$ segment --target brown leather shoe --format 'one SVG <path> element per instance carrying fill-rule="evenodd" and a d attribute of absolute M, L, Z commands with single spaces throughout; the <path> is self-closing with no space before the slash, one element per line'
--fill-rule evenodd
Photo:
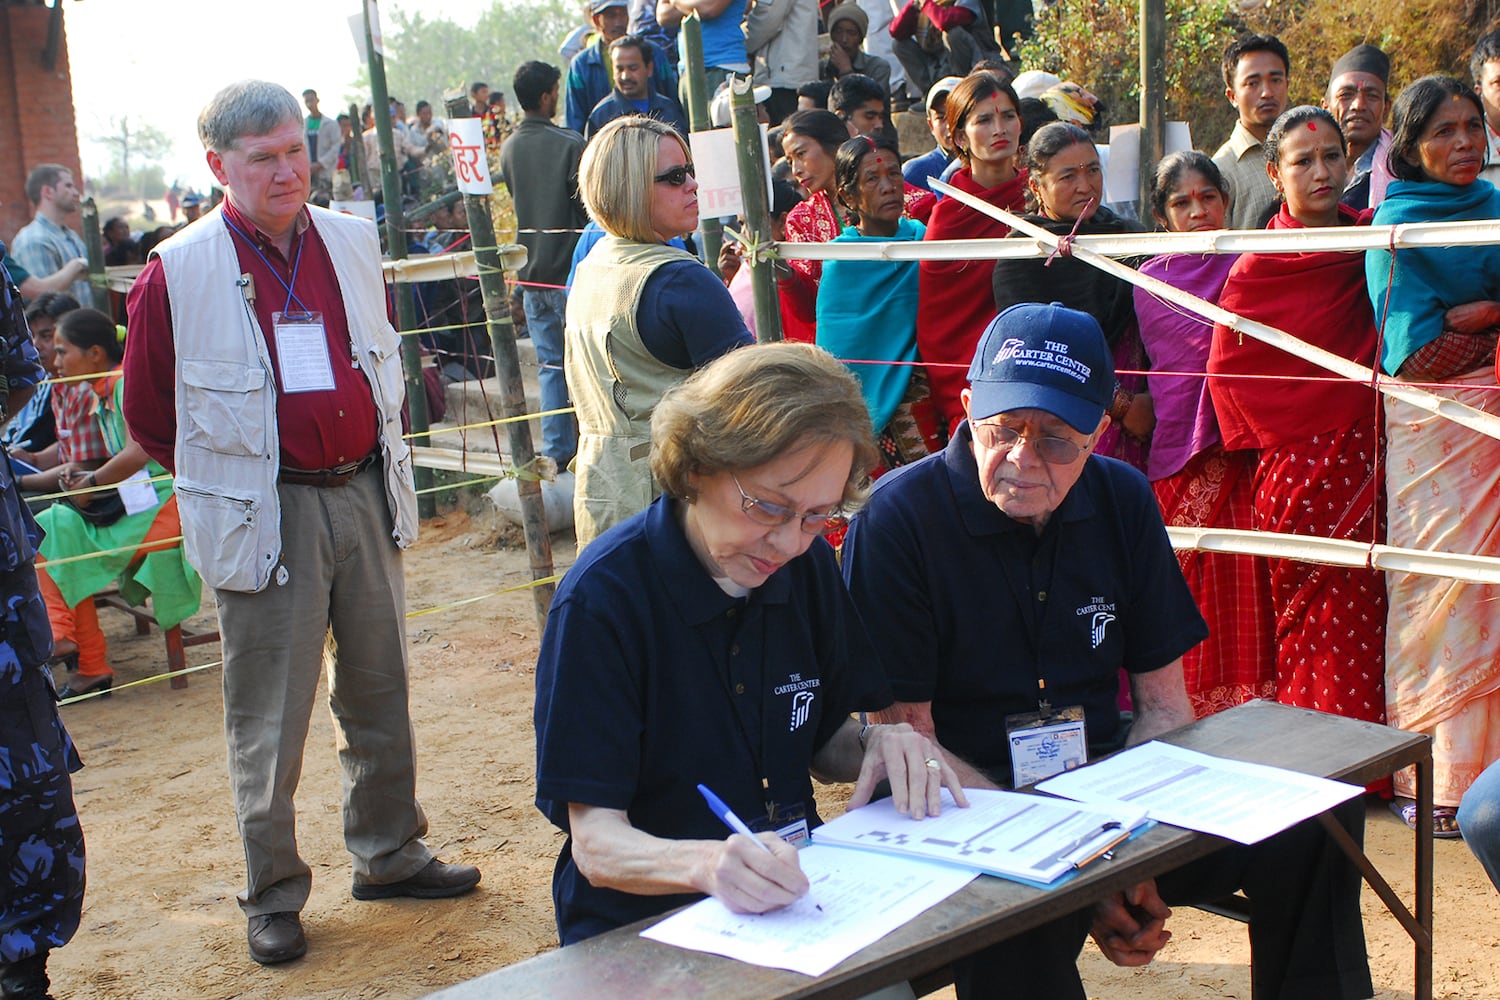
<path fill-rule="evenodd" d="M 302 957 L 308 948 L 298 912 L 284 911 L 248 917 L 247 936 L 250 955 L 254 961 L 263 965 L 282 963 Z"/>
<path fill-rule="evenodd" d="M 473 866 L 458 864 L 448 864 L 434 858 L 417 873 L 401 881 L 383 884 L 354 882 L 352 890 L 355 899 L 367 901 L 403 897 L 430 899 L 453 897 L 468 892 L 481 880 L 481 872 Z"/>

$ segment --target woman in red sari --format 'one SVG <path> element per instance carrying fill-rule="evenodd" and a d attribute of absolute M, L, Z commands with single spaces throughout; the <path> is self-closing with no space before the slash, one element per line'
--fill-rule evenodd
<path fill-rule="evenodd" d="M 1375 462 L 1382 446 L 1378 394 L 1368 385 L 1341 379 L 1309 363 L 1222 325 L 1216 327 L 1209 360 L 1210 388 L 1226 449 L 1258 448 L 1253 515 L 1256 530 L 1370 542 L 1384 540 Z M 1288 558 L 1269 559 L 1275 619 L 1277 701 L 1374 722 L 1384 722 L 1384 639 L 1387 605 L 1384 575 L 1378 571 L 1321 565 Z M 1225 309 L 1269 325 L 1358 363 L 1374 365 L 1377 342 L 1374 314 L 1364 287 L 1363 254 L 1342 252 L 1243 254 L 1233 267 L 1219 302 Z M 1282 114 L 1264 142 L 1269 175 L 1286 201 L 1268 228 L 1287 229 L 1369 224 L 1370 212 L 1357 213 L 1339 203 L 1346 179 L 1346 144 L 1335 120 L 1324 110 L 1302 105 Z"/>
<path fill-rule="evenodd" d="M 917 343 L 919 356 L 927 365 L 933 401 L 944 429 L 949 430 L 964 417 L 959 394 L 966 384 L 967 370 L 981 334 L 996 314 L 990 287 L 995 263 L 987 260 L 925 261 L 920 262 Z M 945 107 L 947 123 L 963 165 L 949 183 L 993 205 L 1015 212 L 1024 211 L 1027 174 L 1017 164 L 1022 126 L 1017 95 L 1006 81 L 992 72 L 980 71 L 967 76 L 948 95 Z M 939 201 L 928 222 L 925 240 L 1002 238 L 1010 232 L 1009 227 L 950 198 Z"/>
<path fill-rule="evenodd" d="M 790 242 L 831 242 L 856 220 L 840 213 L 835 197 L 835 157 L 840 146 L 851 138 L 850 128 L 839 116 L 827 111 L 812 109 L 793 113 L 783 125 L 782 145 L 794 178 L 809 196 L 787 214 L 786 239 Z M 816 342 L 816 302 L 822 267 L 819 260 L 789 260 L 789 268 L 781 270 L 778 284 L 785 340 Z M 924 224 L 932 212 L 935 200 L 933 194 L 903 182 L 905 215 Z"/>
<path fill-rule="evenodd" d="M 1156 419 L 1146 471 L 1168 526 L 1252 529 L 1256 451 L 1224 448 L 1205 377 L 1213 331 L 1212 323 L 1137 286 L 1133 294 L 1141 340 L 1154 369 L 1147 377 Z M 1211 630 L 1209 638 L 1182 656 L 1186 685 L 1195 716 L 1202 717 L 1255 698 L 1273 698 L 1275 651 L 1269 573 L 1264 557 L 1183 549 L 1178 554 L 1184 577 Z M 1191 150 L 1170 155 L 1159 163 L 1150 202 L 1157 223 L 1172 233 L 1223 230 L 1230 193 L 1220 171 L 1206 154 Z M 1217 302 L 1238 255 L 1173 253 L 1150 258 L 1139 270 L 1210 302 Z"/>

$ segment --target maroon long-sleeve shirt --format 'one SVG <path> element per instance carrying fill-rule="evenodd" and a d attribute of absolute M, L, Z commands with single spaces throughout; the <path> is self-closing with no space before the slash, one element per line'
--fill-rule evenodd
<path fill-rule="evenodd" d="M 226 198 L 222 216 L 244 236 L 231 232 L 241 273 L 251 275 L 255 292 L 254 311 L 269 349 L 278 390 L 276 397 L 282 466 L 308 470 L 325 469 L 362 459 L 376 447 L 379 417 L 367 379 L 353 363 L 348 325 L 338 281 L 329 254 L 305 210 L 297 225 L 289 259 Z M 128 328 L 124 366 L 124 412 L 132 435 L 152 458 L 174 472 L 176 355 L 166 277 L 161 261 L 154 257 L 139 275 L 127 298 Z M 333 390 L 288 393 L 279 391 L 282 381 L 272 317 L 273 312 L 300 312 L 302 308 L 321 313 L 334 379 Z M 294 284 L 297 302 L 288 303 L 286 284 L 293 284 L 293 266 L 301 251 Z M 222 225 L 226 222 L 208 217 L 193 225 Z M 238 320 L 225 317 L 226 327 Z"/>

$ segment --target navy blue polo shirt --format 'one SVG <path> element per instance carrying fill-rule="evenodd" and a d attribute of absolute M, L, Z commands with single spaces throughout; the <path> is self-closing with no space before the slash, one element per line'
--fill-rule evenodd
<path fill-rule="evenodd" d="M 768 817 L 768 803 L 799 805 L 816 825 L 809 768 L 813 757 L 855 711 L 886 708 L 893 700 L 827 543 L 820 538 L 744 599 L 725 595 L 693 553 L 678 520 L 679 502 L 666 497 L 592 542 L 559 586 L 542 640 L 536 679 L 537 806 L 557 828 L 567 832 L 569 802 L 625 810 L 636 828 L 664 838 L 722 840 L 730 834 L 695 790 L 703 782 L 752 826 Z M 695 895 L 639 896 L 593 886 L 577 871 L 566 843 L 554 871 L 553 894 L 561 942 L 565 945 L 692 901 Z"/>
<path fill-rule="evenodd" d="M 1118 671 L 1147 672 L 1167 666 L 1209 634 L 1183 578 L 1146 478 L 1127 464 L 1091 454 L 1080 477 L 1041 532 L 1002 513 L 981 491 L 967 422 L 943 451 L 880 478 L 865 509 L 853 520 L 843 547 L 843 570 L 853 598 L 876 645 L 897 701 L 931 704 L 938 742 L 1002 783 L 1010 781 L 1010 759 L 1003 721 L 1008 714 L 1036 711 L 1040 677 L 1053 707 L 1083 705 L 1091 744 L 1100 745 L 1117 738 Z"/>

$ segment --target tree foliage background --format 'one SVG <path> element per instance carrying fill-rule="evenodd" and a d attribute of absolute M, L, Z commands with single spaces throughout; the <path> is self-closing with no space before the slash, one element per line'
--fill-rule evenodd
<path fill-rule="evenodd" d="M 90 140 L 111 150 L 111 166 L 102 178 L 90 178 L 91 187 L 101 196 L 127 199 L 160 198 L 167 188 L 161 162 L 172 149 L 172 140 L 161 130 L 139 120 L 132 121 L 128 115 L 110 118 L 110 134 L 95 135 Z"/>
<path fill-rule="evenodd" d="M 1473 42 L 1500 20 L 1499 0 L 1179 0 L 1166 0 L 1166 103 L 1168 119 L 1191 121 L 1194 145 L 1212 152 L 1228 136 L 1236 115 L 1225 99 L 1221 63 L 1223 51 L 1236 36 L 1248 30 L 1275 34 L 1287 44 L 1292 58 L 1290 104 L 1317 103 L 1323 95 L 1333 61 L 1359 43 L 1375 44 L 1392 58 L 1392 95 L 1405 84 L 1429 73 L 1446 73 L 1470 82 L 1467 61 Z M 1034 37 L 1021 48 L 1025 69 L 1045 69 L 1085 85 L 1109 104 L 1112 123 L 1130 123 L 1139 119 L 1138 0 L 1059 0 L 1037 12 Z"/>
<path fill-rule="evenodd" d="M 471 81 L 481 80 L 510 96 L 512 75 L 520 64 L 533 58 L 548 62 L 565 72 L 557 51 L 566 35 L 586 20 L 578 0 L 496 0 L 471 29 L 446 18 L 394 6 L 383 11 L 382 23 L 386 52 L 385 66 L 389 93 L 401 99 L 411 115 L 418 100 L 432 101 L 437 116 L 442 118 L 442 99 L 446 90 L 465 89 Z M 368 101 L 369 88 L 367 72 L 362 72 L 347 100 Z M 512 101 L 510 111 L 519 111 Z"/>

